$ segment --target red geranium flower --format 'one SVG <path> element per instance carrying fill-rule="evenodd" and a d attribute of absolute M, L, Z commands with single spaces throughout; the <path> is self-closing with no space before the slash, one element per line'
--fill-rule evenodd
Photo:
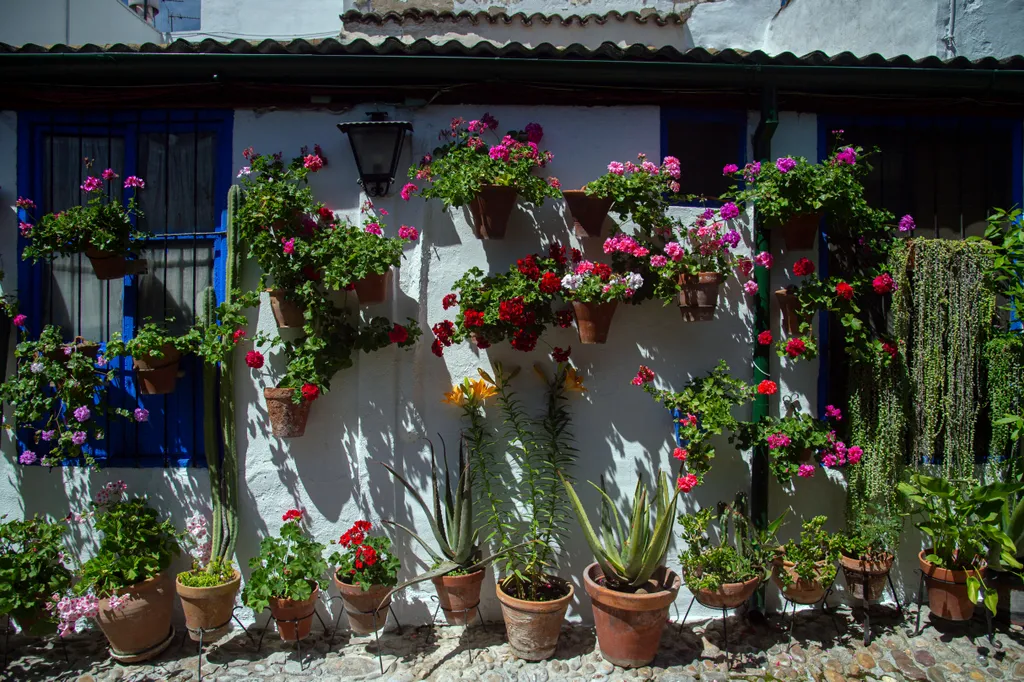
<path fill-rule="evenodd" d="M 458 304 L 458 302 L 456 294 L 451 293 L 444 296 L 442 302 L 443 308 L 446 310 Z"/>
<path fill-rule="evenodd" d="M 551 294 L 558 292 L 561 286 L 561 278 L 550 272 L 545 272 L 541 278 L 539 286 L 540 291 L 544 293 Z"/>
<path fill-rule="evenodd" d="M 478 336 L 475 341 L 477 348 L 481 350 L 489 348 L 492 344 L 487 339 L 481 336 Z"/>
<path fill-rule="evenodd" d="M 302 513 L 299 509 L 290 509 L 282 516 L 282 520 L 286 522 L 292 521 L 296 521 L 301 519 Z"/>
<path fill-rule="evenodd" d="M 408 329 L 404 326 L 396 323 L 393 328 L 389 333 L 389 342 L 398 344 L 406 342 L 409 336 Z"/>
<path fill-rule="evenodd" d="M 793 274 L 797 276 L 806 276 L 814 273 L 815 267 L 812 261 L 805 257 L 800 259 L 793 264 Z"/>
<path fill-rule="evenodd" d="M 449 320 L 444 320 L 441 322 L 437 323 L 432 327 L 432 331 L 440 342 L 445 346 L 450 346 L 452 342 L 451 338 L 454 332 L 454 324 Z"/>
<path fill-rule="evenodd" d="M 636 386 L 640 386 L 653 381 L 655 376 L 652 370 L 648 366 L 641 365 L 636 376 L 632 379 L 631 383 Z"/>
<path fill-rule="evenodd" d="M 757 385 L 757 392 L 762 395 L 774 395 L 777 391 L 777 385 L 774 381 L 768 380 L 764 380 Z"/>
<path fill-rule="evenodd" d="M 800 357 L 806 350 L 806 344 L 802 339 L 796 338 L 792 338 L 787 341 L 785 348 L 785 352 L 792 358 Z"/>
<path fill-rule="evenodd" d="M 246 336 L 246 331 L 243 329 L 238 329 L 233 333 L 232 338 L 233 342 L 237 344 L 239 342 Z"/>
<path fill-rule="evenodd" d="M 766 330 L 760 333 L 757 338 L 759 345 L 769 345 L 772 343 L 773 339 L 771 332 Z"/>
<path fill-rule="evenodd" d="M 691 473 L 677 479 L 677 489 L 685 493 L 689 493 L 698 483 L 697 477 Z"/>
<path fill-rule="evenodd" d="M 258 351 L 252 350 L 246 353 L 245 360 L 246 364 L 251 368 L 255 369 L 259 369 L 263 367 L 265 362 L 264 356 Z"/>
<path fill-rule="evenodd" d="M 562 328 L 567 328 L 571 326 L 573 318 L 573 310 L 570 308 L 566 308 L 555 312 L 555 317 L 557 325 Z"/>
<path fill-rule="evenodd" d="M 317 399 L 320 393 L 320 390 L 315 384 L 307 383 L 302 386 L 301 390 L 304 400 L 311 402 Z"/>
<path fill-rule="evenodd" d="M 524 301 L 523 297 L 515 297 L 499 303 L 499 319 L 503 321 L 515 323 L 521 318 L 524 312 Z"/>
<path fill-rule="evenodd" d="M 846 282 L 840 282 L 835 286 L 835 291 L 838 296 L 846 300 L 852 300 L 854 294 L 854 290 L 852 286 Z"/>
<path fill-rule="evenodd" d="M 463 323 L 465 327 L 482 327 L 484 324 L 484 312 L 468 309 L 464 312 Z"/>
<path fill-rule="evenodd" d="M 517 270 L 528 278 L 535 281 L 540 277 L 540 271 L 534 256 L 530 255 L 523 259 L 517 259 Z"/>
<path fill-rule="evenodd" d="M 443 349 L 442 345 L 439 340 L 440 339 L 435 339 L 431 345 L 431 349 L 432 353 L 438 357 L 443 357 Z"/>
<path fill-rule="evenodd" d="M 549 246 L 549 258 L 553 259 L 559 267 L 563 266 L 567 263 L 566 251 L 565 247 L 558 243 L 554 243 Z"/>
<path fill-rule="evenodd" d="M 555 361 L 560 363 L 567 362 L 569 358 L 571 351 L 571 345 L 569 348 L 564 350 L 559 347 L 555 347 L 552 353 L 552 356 Z"/>
<path fill-rule="evenodd" d="M 890 342 L 886 341 L 882 343 L 883 352 L 884 351 L 889 354 L 891 358 L 895 358 L 898 352 L 898 347 L 894 344 Z"/>
<path fill-rule="evenodd" d="M 594 266 L 593 273 L 599 277 L 603 281 L 607 281 L 611 275 L 612 271 L 610 266 L 604 263 L 596 263 Z"/>
<path fill-rule="evenodd" d="M 872 284 L 875 292 L 880 295 L 888 294 L 896 290 L 896 285 L 892 277 L 889 273 L 884 273 L 874 278 Z"/>
<path fill-rule="evenodd" d="M 536 346 L 538 336 L 536 333 L 523 329 L 519 329 L 514 335 L 509 344 L 515 349 L 524 352 L 531 352 Z"/>
<path fill-rule="evenodd" d="M 688 450 L 684 448 L 680 447 L 676 447 L 673 452 L 673 457 L 678 460 L 682 461 L 686 461 L 688 454 Z"/>

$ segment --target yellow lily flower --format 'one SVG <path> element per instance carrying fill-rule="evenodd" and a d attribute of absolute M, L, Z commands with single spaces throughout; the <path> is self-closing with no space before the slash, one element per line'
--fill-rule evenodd
<path fill-rule="evenodd" d="M 497 391 L 492 385 L 482 379 L 478 379 L 474 381 L 467 381 L 471 388 L 472 399 L 478 403 L 482 403 L 492 396 L 496 395 Z"/>
<path fill-rule="evenodd" d="M 583 377 L 579 375 L 574 367 L 568 367 L 566 370 L 564 382 L 564 387 L 566 391 L 584 393 L 589 390 L 583 385 Z"/>
<path fill-rule="evenodd" d="M 451 391 L 444 393 L 443 403 L 449 404 L 461 407 L 465 401 L 465 396 L 461 386 L 455 385 Z"/>

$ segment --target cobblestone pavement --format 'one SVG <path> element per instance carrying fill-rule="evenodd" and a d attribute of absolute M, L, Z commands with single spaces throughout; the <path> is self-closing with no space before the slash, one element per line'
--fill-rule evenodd
<path fill-rule="evenodd" d="M 862 612 L 841 609 L 836 613 L 837 633 L 832 618 L 820 612 L 797 613 L 792 646 L 788 646 L 788 619 L 778 615 L 757 623 L 740 616 L 729 616 L 727 656 L 721 619 L 666 626 L 659 654 L 651 666 L 633 670 L 616 669 L 599 656 L 592 627 L 565 625 L 555 658 L 541 663 L 527 663 L 513 658 L 505 641 L 503 624 L 406 628 L 403 634 L 388 631 L 380 640 L 384 674 L 379 669 L 373 637 L 351 637 L 342 627 L 332 645 L 320 630 L 305 642 L 301 653 L 269 631 L 259 652 L 242 631 L 234 630 L 208 649 L 203 660 L 203 679 L 212 682 L 237 682 L 244 679 L 313 680 L 332 682 L 379 679 L 394 682 L 469 680 L 527 682 L 654 680 L 665 682 L 707 682 L 733 679 L 773 681 L 781 680 L 973 682 L 1024 678 L 1024 629 L 997 624 L 994 643 L 989 643 L 983 619 L 960 625 L 930 620 L 925 608 L 922 634 L 912 637 L 915 615 L 912 609 L 903 620 L 893 608 L 877 607 L 872 618 L 873 643 L 863 647 Z M 65 662 L 60 643 L 11 636 L 4 679 L 23 681 L 136 682 L 197 680 L 196 646 L 179 636 L 162 656 L 148 664 L 123 666 L 110 662 L 100 632 L 86 632 L 67 639 L 66 649 L 70 662 Z"/>

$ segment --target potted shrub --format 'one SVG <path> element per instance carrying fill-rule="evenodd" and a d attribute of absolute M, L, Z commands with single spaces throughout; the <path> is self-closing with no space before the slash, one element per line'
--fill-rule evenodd
<path fill-rule="evenodd" d="M 890 516 L 882 506 L 873 503 L 867 513 L 860 514 L 854 527 L 842 536 L 840 542 L 840 561 L 848 588 L 854 598 L 870 602 L 878 601 L 882 597 L 893 562 L 903 524 L 901 516 Z"/>
<path fill-rule="evenodd" d="M 808 605 L 820 602 L 835 578 L 841 538 L 822 529 L 827 517 L 819 515 L 802 523 L 800 538 L 780 546 L 773 564 L 773 580 L 789 601 L 799 604 Z"/>
<path fill-rule="evenodd" d="M 998 592 L 985 586 L 986 557 L 997 553 L 1003 566 L 1020 570 L 1021 564 L 1015 559 L 1016 549 L 1012 540 L 999 528 L 999 519 L 1007 496 L 1018 493 L 1024 485 L 998 482 L 974 486 L 915 473 L 906 481 L 900 482 L 898 488 L 909 504 L 911 515 L 917 514 L 922 518 L 914 525 L 927 536 L 931 545 L 919 553 L 919 562 L 928 591 L 929 608 L 933 614 L 947 620 L 962 621 L 971 619 L 980 592 L 984 590 L 984 604 L 994 615 L 997 609 Z"/>
<path fill-rule="evenodd" d="M 606 342 L 612 318 L 619 301 L 629 301 L 634 294 L 643 284 L 643 277 L 634 272 L 614 273 L 607 264 L 583 260 L 576 264 L 573 270 L 563 275 L 561 279 L 561 293 L 564 299 L 571 302 L 575 316 L 580 340 L 584 344 L 602 344 Z"/>
<path fill-rule="evenodd" d="M 461 118 L 453 119 L 449 128 L 441 131 L 441 136 L 446 142 L 408 171 L 411 179 L 430 181 L 431 185 L 420 190 L 413 182 L 404 186 L 401 195 L 406 200 L 417 191 L 423 198 L 439 198 L 446 208 L 470 206 L 476 237 L 483 239 L 503 239 L 511 211 L 518 197 L 538 207 L 545 199 L 559 196 L 554 177 L 548 182 L 534 174 L 549 163 L 553 155 L 538 148 L 544 132 L 538 123 L 530 123 L 522 130 L 511 130 L 500 138 L 497 133 L 498 121 L 486 113 L 481 119 L 466 122 Z M 489 134 L 491 141 L 485 140 L 484 134 Z"/>
<path fill-rule="evenodd" d="M 132 414 L 128 409 L 107 405 L 106 400 L 107 383 L 113 376 L 106 370 L 107 360 L 101 356 L 94 359 L 74 346 L 62 345 L 60 327 L 46 326 L 37 342 L 25 338 L 14 348 L 18 367 L 0 386 L 0 398 L 12 409 L 13 423 L 19 428 L 21 453 L 17 461 L 24 465 L 57 466 L 63 461 L 81 460 L 91 467 L 98 468 L 92 452 L 92 444 L 104 440 L 105 432 L 96 416 L 131 418 Z M 61 347 L 60 360 L 53 359 L 52 350 Z M 144 421 L 148 414 L 140 412 L 135 417 L 137 421 Z"/>
<path fill-rule="evenodd" d="M 352 632 L 361 635 L 371 634 L 384 628 L 387 620 L 387 613 L 391 603 L 390 589 L 396 585 L 400 562 L 391 549 L 391 541 L 388 537 L 368 535 L 373 525 L 366 520 L 359 520 L 341 536 L 338 543 L 345 551 L 333 553 L 328 561 L 336 567 L 333 578 L 342 599 Z"/>
<path fill-rule="evenodd" d="M 440 358 L 444 348 L 469 339 L 481 350 L 507 339 L 514 349 L 524 352 L 534 351 L 540 334 L 553 322 L 564 328 L 571 326 L 572 310 L 552 311 L 552 304 L 562 285 L 560 273 L 569 261 L 564 248 L 558 245 L 551 245 L 548 256 L 533 254 L 520 259 L 505 272 L 487 276 L 478 267 L 471 268 L 453 285 L 453 293 L 444 296 L 443 307 L 448 309 L 457 305 L 459 309 L 454 321 L 443 320 L 432 327 L 435 338 L 431 351 Z M 575 263 L 579 252 L 574 250 L 572 256 Z"/>
<path fill-rule="evenodd" d="M 755 530 L 748 516 L 745 495 L 738 493 L 733 503 L 719 503 L 716 515 L 710 507 L 691 514 L 683 513 L 678 518 L 686 548 L 679 556 L 684 581 L 699 603 L 707 607 L 733 609 L 743 604 L 770 575 L 775 549 L 775 534 L 785 518 L 783 514 L 762 531 Z M 716 517 L 719 529 L 718 543 L 712 542 L 706 531 Z"/>
<path fill-rule="evenodd" d="M 135 221 L 143 215 L 137 205 L 137 191 L 145 187 L 144 180 L 133 175 L 124 180 L 123 189 L 131 191 L 126 206 L 114 194 L 113 184 L 120 181 L 117 173 L 108 168 L 98 177 L 88 175 L 80 188 L 89 197 L 85 206 L 74 206 L 55 214 L 45 214 L 35 224 L 21 222 L 21 235 L 27 239 L 22 258 L 34 262 L 83 253 L 89 258 L 98 280 L 118 279 L 134 272 L 127 261 L 138 256 L 138 243 L 144 240 L 148 233 L 135 228 Z M 87 171 L 91 169 L 92 161 L 86 160 Z"/>
<path fill-rule="evenodd" d="M 187 630 L 193 641 L 213 641 L 227 631 L 232 617 L 236 597 L 240 587 L 241 575 L 229 560 L 211 559 L 212 542 L 205 517 L 195 513 L 187 522 L 186 531 L 191 540 L 190 553 L 193 559 L 192 569 L 177 574 L 175 587 L 182 606 Z"/>
<path fill-rule="evenodd" d="M 173 587 L 168 570 L 172 556 L 179 552 L 178 535 L 169 520 L 160 521 L 157 512 L 142 498 L 123 499 L 126 484 L 120 481 L 107 485 L 98 493 L 88 516 L 93 518 L 95 527 L 102 535 L 97 553 L 81 566 L 79 582 L 72 588 L 79 597 L 88 595 L 95 606 L 94 617 L 109 642 L 112 658 L 124 664 L 148 660 L 160 654 L 175 637 L 171 622 L 174 603 Z M 68 634 L 71 630 L 59 604 L 57 609 L 62 618 L 61 633 Z"/>
<path fill-rule="evenodd" d="M 151 322 L 146 322 L 127 342 L 123 341 L 120 332 L 113 333 L 107 344 L 106 354 L 109 358 L 130 356 L 139 381 L 140 393 L 146 395 L 161 395 L 173 392 L 177 381 L 181 356 L 194 351 L 199 338 L 198 333 L 192 330 L 182 335 L 171 333 L 164 326 Z"/>
<path fill-rule="evenodd" d="M 7 614 L 22 632 L 36 636 L 51 634 L 57 631 L 57 620 L 51 612 L 51 595 L 66 593 L 70 586 L 72 574 L 64 564 L 63 537 L 67 525 L 63 522 L 48 522 L 38 518 L 27 520 L 13 520 L 0 523 L 0 613 Z"/>
<path fill-rule="evenodd" d="M 737 198 L 744 203 L 754 203 L 760 223 L 766 228 L 781 231 L 787 250 L 808 250 L 813 248 L 821 217 L 825 210 L 825 174 L 821 165 L 809 163 L 804 157 L 783 157 L 776 160 L 774 164 L 748 164 L 743 170 L 732 166 L 732 175 L 746 183 L 744 189 L 737 194 Z"/>
<path fill-rule="evenodd" d="M 666 156 L 660 167 L 647 160 L 645 154 L 638 154 L 638 163 L 612 161 L 608 166 L 608 172 L 577 190 L 562 190 L 573 220 L 577 237 L 599 237 L 607 214 L 613 208 L 623 219 L 630 218 L 639 226 L 650 229 L 664 222 L 664 215 L 673 195 L 679 192 L 680 164 L 676 157 Z"/>
<path fill-rule="evenodd" d="M 310 633 L 313 614 L 321 589 L 326 589 L 327 583 L 323 576 L 328 566 L 323 556 L 326 546 L 312 539 L 301 527 L 302 511 L 291 509 L 284 514 L 279 537 L 266 537 L 261 541 L 259 554 L 249 561 L 252 572 L 242 592 L 243 603 L 257 614 L 269 607 L 283 641 L 294 641 L 305 639 Z"/>
<path fill-rule="evenodd" d="M 573 509 L 596 560 L 584 572 L 584 585 L 593 603 L 595 627 L 602 658 L 616 665 L 626 668 L 648 666 L 657 653 L 662 631 L 667 621 L 669 608 L 676 598 L 681 582 L 680 577 L 663 564 L 671 534 L 679 491 L 671 492 L 667 474 L 659 472 L 652 502 L 641 480 L 637 482 L 630 517 L 624 520 L 602 487 L 594 486 L 602 495 L 602 532 L 600 538 L 594 531 L 585 508 L 568 481 L 563 480 Z"/>

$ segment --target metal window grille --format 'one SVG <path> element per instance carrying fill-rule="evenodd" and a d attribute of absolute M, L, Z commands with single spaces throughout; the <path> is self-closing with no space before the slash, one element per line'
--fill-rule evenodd
<path fill-rule="evenodd" d="M 662 131 L 661 150 L 663 156 L 674 156 L 680 160 L 682 174 L 680 182 L 683 194 L 700 196 L 696 204 L 718 205 L 718 199 L 729 191 L 734 179 L 722 175 L 723 166 L 731 163 L 743 167 L 747 154 L 745 111 L 687 111 L 670 109 L 662 111 L 661 118 Z M 656 164 L 662 159 L 652 159 Z"/>
<path fill-rule="evenodd" d="M 224 219 L 227 188 L 230 184 L 231 112 L 196 110 L 87 113 L 31 113 L 19 115 L 19 188 L 39 205 L 39 214 L 61 210 L 86 200 L 80 187 L 86 175 L 97 175 L 109 166 L 121 175 L 112 185 L 112 197 L 123 199 L 122 180 L 132 174 L 144 178 L 147 187 L 138 194 L 139 225 L 152 233 L 140 253 L 148 262 L 148 272 L 113 281 L 97 281 L 84 255 L 59 258 L 48 264 L 19 263 L 19 294 L 23 310 L 29 311 L 34 335 L 46 324 L 59 324 L 67 340 L 80 336 L 103 343 L 117 330 L 128 340 L 148 321 L 164 324 L 171 332 L 182 332 L 194 323 L 202 290 L 212 284 L 223 301 Z M 94 448 L 94 456 L 106 466 L 205 466 L 201 364 L 196 357 L 184 357 L 175 392 L 160 396 L 140 395 L 127 357 L 109 365 L 116 376 L 108 388 L 107 401 L 111 407 L 145 407 L 150 413 L 149 423 L 139 424 L 108 418 L 104 441 Z M 92 169 L 85 168 L 84 159 L 91 159 Z"/>

